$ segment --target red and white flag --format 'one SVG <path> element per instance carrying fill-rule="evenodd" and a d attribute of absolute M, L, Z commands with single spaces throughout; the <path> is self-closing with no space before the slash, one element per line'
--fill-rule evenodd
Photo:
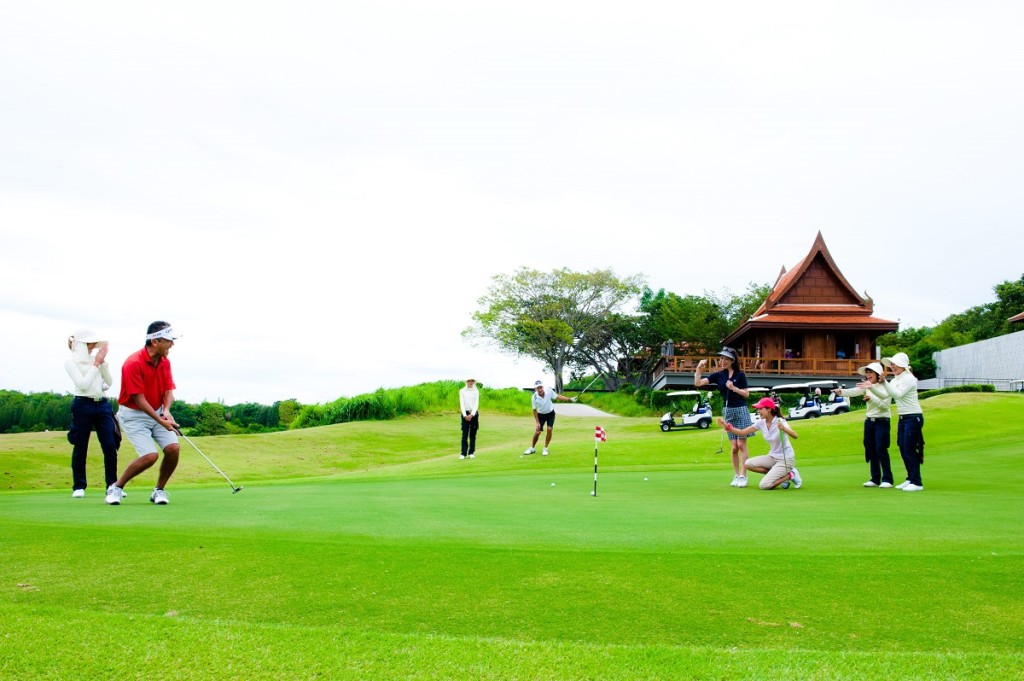
<path fill-rule="evenodd" d="M 606 442 L 606 433 L 601 426 L 595 426 L 595 440 L 601 442 Z"/>

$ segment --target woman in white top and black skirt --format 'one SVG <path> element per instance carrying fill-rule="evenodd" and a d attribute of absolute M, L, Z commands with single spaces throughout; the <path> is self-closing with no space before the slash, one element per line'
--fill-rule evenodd
<path fill-rule="evenodd" d="M 719 370 L 705 377 L 701 377 L 701 370 L 706 365 L 706 360 L 701 360 L 696 367 L 693 384 L 698 388 L 713 384 L 717 387 L 723 398 L 723 415 L 725 422 L 732 425 L 734 429 L 741 430 L 751 425 L 750 415 L 746 400 L 750 396 L 744 371 L 740 370 L 736 350 L 725 346 L 718 354 Z M 747 487 L 747 481 L 745 465 L 748 457 L 747 435 L 741 435 L 735 432 L 729 432 L 734 477 L 731 486 L 738 487 Z"/>
<path fill-rule="evenodd" d="M 106 488 L 118 480 L 117 459 L 119 444 L 116 437 L 113 410 L 104 393 L 112 384 L 112 376 L 105 360 L 109 345 L 93 331 L 79 330 L 67 340 L 72 355 L 65 363 L 65 367 L 74 384 L 73 399 L 71 408 L 72 422 L 67 437 L 73 447 L 71 464 L 73 477 L 73 498 L 84 498 L 87 485 L 86 470 L 86 460 L 91 433 L 95 429 L 103 452 Z"/>

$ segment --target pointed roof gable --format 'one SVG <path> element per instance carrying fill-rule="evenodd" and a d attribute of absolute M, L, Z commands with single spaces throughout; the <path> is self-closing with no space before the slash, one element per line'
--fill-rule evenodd
<path fill-rule="evenodd" d="M 806 305 L 854 306 L 859 308 L 857 312 L 870 314 L 873 310 L 873 300 L 869 297 L 859 295 L 838 268 L 828 249 L 820 230 L 809 252 L 793 269 L 788 271 L 783 267 L 770 294 L 754 314 L 755 318 L 768 312 L 777 306 Z"/>
<path fill-rule="evenodd" d="M 1024 322 L 1024 312 L 1023 312 L 1008 319 L 1009 323 Z"/>
<path fill-rule="evenodd" d="M 819 230 L 808 254 L 790 270 L 783 267 L 771 292 L 756 312 L 725 340 L 725 344 L 731 344 L 754 328 L 800 328 L 821 327 L 870 329 L 881 333 L 898 330 L 898 322 L 873 317 L 873 301 L 871 296 L 858 294 L 839 269 L 829 251 Z"/>

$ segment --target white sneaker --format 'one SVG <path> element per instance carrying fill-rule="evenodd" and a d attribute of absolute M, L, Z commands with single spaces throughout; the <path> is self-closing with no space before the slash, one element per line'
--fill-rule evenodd
<path fill-rule="evenodd" d="M 912 483 L 908 483 L 904 488 L 903 486 L 903 491 L 910 492 L 923 491 L 924 487 Z"/>
<path fill-rule="evenodd" d="M 123 490 L 115 485 L 108 487 L 105 499 L 105 503 L 109 505 L 120 505 L 123 496 Z"/>
<path fill-rule="evenodd" d="M 879 486 L 879 488 L 892 488 L 893 486 L 891 483 L 887 482 L 882 482 Z"/>
<path fill-rule="evenodd" d="M 163 489 L 156 488 L 152 493 L 150 499 L 151 502 L 158 505 L 167 505 L 169 502 L 169 497 Z"/>
<path fill-rule="evenodd" d="M 863 484 L 864 488 L 869 488 L 878 487 L 880 486 L 872 481 L 868 481 Z"/>
<path fill-rule="evenodd" d="M 786 482 L 781 483 L 780 487 L 783 489 L 788 489 L 790 486 L 790 481 L 784 481 Z"/>
<path fill-rule="evenodd" d="M 465 459 L 466 457 L 466 455 L 461 455 L 460 454 L 459 459 Z"/>
<path fill-rule="evenodd" d="M 468 458 L 473 459 L 475 458 L 475 454 L 470 454 L 469 453 Z"/>
<path fill-rule="evenodd" d="M 746 488 L 748 484 L 748 480 L 747 480 L 746 476 L 739 476 L 736 486 L 739 488 Z"/>
<path fill-rule="evenodd" d="M 536 449 L 533 447 L 528 447 L 523 453 L 524 455 L 528 455 L 536 453 Z"/>
<path fill-rule="evenodd" d="M 740 476 L 738 475 L 734 475 L 734 476 L 731 483 L 730 482 L 730 486 L 735 487 L 739 484 L 738 483 Z"/>
<path fill-rule="evenodd" d="M 896 486 L 896 489 L 902 490 L 906 488 L 909 484 L 911 484 L 909 480 L 908 480 Z"/>
<path fill-rule="evenodd" d="M 72 494 L 72 498 L 84 498 L 85 496 L 85 490 L 83 489 L 75 489 Z"/>
<path fill-rule="evenodd" d="M 545 447 L 542 452 L 542 456 L 547 456 L 549 455 L 548 448 Z"/>
<path fill-rule="evenodd" d="M 795 489 L 800 489 L 802 485 L 802 479 L 797 469 L 794 467 L 791 472 L 792 472 L 792 477 L 793 485 Z"/>

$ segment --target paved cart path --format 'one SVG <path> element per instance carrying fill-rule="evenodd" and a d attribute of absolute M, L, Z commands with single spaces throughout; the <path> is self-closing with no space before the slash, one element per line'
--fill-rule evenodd
<path fill-rule="evenodd" d="M 606 417 L 617 418 L 619 415 L 610 414 L 597 409 L 588 405 L 580 404 L 557 403 L 555 407 L 555 411 L 558 416 L 579 417 Z"/>

